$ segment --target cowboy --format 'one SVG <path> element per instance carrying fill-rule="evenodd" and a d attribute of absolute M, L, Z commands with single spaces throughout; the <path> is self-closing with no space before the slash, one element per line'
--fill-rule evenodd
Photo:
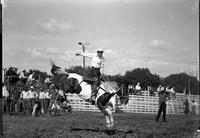
<path fill-rule="evenodd" d="M 100 79 L 101 75 L 100 69 L 103 68 L 104 63 L 105 59 L 104 60 L 103 53 L 104 51 L 101 49 L 99 49 L 98 48 L 97 53 L 93 54 L 89 53 L 76 53 L 76 56 L 82 56 L 87 57 L 91 59 L 91 73 L 92 77 L 96 80 L 92 83 L 92 90 L 91 99 L 94 103 L 96 96 L 97 92 L 97 88 L 100 83 Z"/>
<path fill-rule="evenodd" d="M 165 88 L 163 87 L 162 87 L 160 92 L 159 93 L 159 108 L 157 116 L 155 120 L 157 122 L 158 122 L 161 114 L 163 111 L 163 122 L 167 122 L 166 119 L 166 101 L 167 101 L 169 97 L 167 93 Z"/>

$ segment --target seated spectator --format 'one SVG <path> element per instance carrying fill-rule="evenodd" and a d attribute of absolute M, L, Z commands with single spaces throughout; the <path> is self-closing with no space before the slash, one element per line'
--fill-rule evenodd
<path fill-rule="evenodd" d="M 25 76 L 26 70 L 23 70 L 20 75 L 19 78 L 21 79 L 28 78 Z"/>
<path fill-rule="evenodd" d="M 171 91 L 171 95 L 172 99 L 176 99 L 176 95 L 175 88 L 173 86 L 170 91 Z"/>
<path fill-rule="evenodd" d="M 160 92 L 162 87 L 160 84 L 158 88 L 157 87 L 157 92 Z"/>
<path fill-rule="evenodd" d="M 152 87 L 149 87 L 149 92 L 150 96 L 155 96 L 155 95 L 154 91 Z"/>
<path fill-rule="evenodd" d="M 136 88 L 135 86 L 136 94 L 137 95 L 141 95 L 141 88 L 140 83 L 137 83 Z"/>
<path fill-rule="evenodd" d="M 28 80 L 26 81 L 31 81 L 35 80 L 34 77 L 35 73 L 33 72 L 28 76 Z"/>

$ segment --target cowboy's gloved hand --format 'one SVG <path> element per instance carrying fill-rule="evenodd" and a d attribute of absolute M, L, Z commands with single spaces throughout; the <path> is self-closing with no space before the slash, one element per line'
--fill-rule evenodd
<path fill-rule="evenodd" d="M 80 53 L 77 53 L 74 55 L 79 56 L 80 56 Z"/>

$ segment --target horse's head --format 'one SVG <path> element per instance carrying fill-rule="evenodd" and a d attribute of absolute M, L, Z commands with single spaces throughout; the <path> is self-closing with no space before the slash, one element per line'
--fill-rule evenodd
<path fill-rule="evenodd" d="M 121 91 L 118 95 L 119 97 L 120 105 L 126 105 L 128 103 L 129 99 L 129 94 L 127 90 L 125 89 L 124 85 L 122 85 L 121 90 L 119 91 Z"/>

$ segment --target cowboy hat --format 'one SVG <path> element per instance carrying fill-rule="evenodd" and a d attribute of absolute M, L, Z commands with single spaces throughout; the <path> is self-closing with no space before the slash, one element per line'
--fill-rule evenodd
<path fill-rule="evenodd" d="M 98 47 L 97 52 L 104 52 L 103 49 L 99 48 Z"/>

